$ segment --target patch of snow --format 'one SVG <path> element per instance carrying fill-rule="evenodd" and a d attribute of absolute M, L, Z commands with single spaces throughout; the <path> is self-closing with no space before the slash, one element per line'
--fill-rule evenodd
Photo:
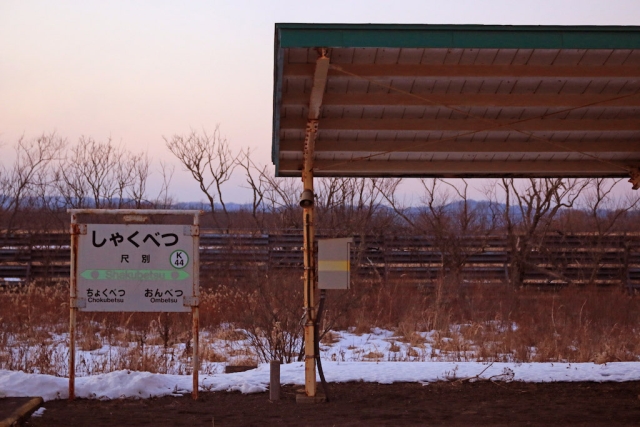
<path fill-rule="evenodd" d="M 34 417 L 41 417 L 44 413 L 46 409 L 47 408 L 41 407 L 40 408 L 33 412 L 31 416 Z"/>
<path fill-rule="evenodd" d="M 631 381 L 640 381 L 640 362 L 619 362 L 600 365 L 592 363 L 500 363 L 486 364 L 475 362 L 377 362 L 339 362 L 323 361 L 323 367 L 327 381 L 333 383 L 360 381 L 388 384 L 398 382 L 415 382 L 425 385 L 432 382 L 474 377 L 480 375 L 481 379 L 503 379 L 528 382 Z M 144 398 L 191 393 L 192 377 L 188 375 L 155 374 L 122 370 L 105 374 L 75 378 L 76 397 L 97 399 Z M 45 401 L 68 398 L 68 379 L 40 374 L 28 374 L 17 371 L 0 370 L 0 393 L 9 396 L 42 396 Z M 205 391 L 238 391 L 242 393 L 255 393 L 268 391 L 270 370 L 268 364 L 262 364 L 257 369 L 231 374 L 200 375 L 199 389 Z M 281 380 L 283 384 L 304 385 L 304 363 L 297 362 L 281 366 Z M 505 372 L 513 372 L 512 377 L 505 376 Z"/>

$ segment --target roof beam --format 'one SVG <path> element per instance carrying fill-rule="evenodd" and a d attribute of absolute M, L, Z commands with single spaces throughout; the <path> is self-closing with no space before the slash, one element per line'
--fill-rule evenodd
<path fill-rule="evenodd" d="M 318 131 L 318 120 L 327 81 L 327 75 L 330 63 L 330 59 L 324 54 L 327 53 L 323 50 L 322 54 L 317 60 L 315 66 L 313 84 L 309 100 L 309 106 L 308 117 L 305 126 L 305 138 L 303 151 L 304 165 L 304 169 L 302 174 L 305 190 L 312 189 L 312 180 L 313 176 L 311 172 L 313 168 L 315 141 Z"/>
<path fill-rule="evenodd" d="M 371 106 L 417 106 L 438 105 L 484 107 L 570 107 L 591 106 L 595 104 L 610 107 L 640 107 L 640 92 L 632 95 L 614 97 L 610 95 L 594 94 L 584 94 L 580 95 L 568 94 L 495 94 L 491 93 L 471 94 L 417 93 L 413 94 L 405 93 L 396 94 L 382 93 L 325 93 L 323 99 L 323 106 L 350 106 L 354 105 Z M 308 105 L 309 95 L 304 93 L 284 93 L 282 100 L 282 107 L 293 106 L 299 107 Z"/>
<path fill-rule="evenodd" d="M 456 119 L 377 119 L 341 118 L 322 118 L 322 130 L 379 131 L 443 131 L 478 132 L 502 130 L 527 131 L 578 131 L 582 132 L 597 131 L 640 131 L 640 120 L 636 119 L 542 119 L 538 118 L 516 121 L 508 119 L 484 119 L 478 118 Z M 306 125 L 306 120 L 298 118 L 286 118 L 281 120 L 281 130 L 297 130 L 304 129 Z"/>
<path fill-rule="evenodd" d="M 534 65 L 485 65 L 475 64 L 471 65 L 419 64 L 332 64 L 329 73 L 329 78 L 351 78 L 356 77 L 392 79 L 402 77 L 427 77 L 438 78 L 442 77 L 479 78 L 499 77 L 504 78 L 520 78 L 524 77 L 537 78 L 572 78 L 576 77 L 591 78 L 638 78 L 637 66 L 572 66 L 552 65 L 548 66 Z M 283 78 L 307 78 L 313 75 L 316 64 L 284 63 Z"/>
<path fill-rule="evenodd" d="M 308 120 L 318 120 L 320 113 L 320 108 L 323 102 L 323 97 L 326 85 L 328 71 L 330 63 L 329 57 L 324 56 L 320 56 L 315 65 L 313 84 L 310 96 L 309 97 L 309 109 Z"/>
<path fill-rule="evenodd" d="M 376 140 L 316 140 L 315 153 L 368 153 L 385 152 L 408 153 L 425 153 L 429 152 L 438 153 L 448 152 L 469 153 L 509 153 L 516 152 L 520 153 L 555 152 L 570 153 L 575 152 L 598 153 L 613 153 L 640 152 L 640 140 L 632 141 L 613 141 L 583 142 L 567 141 L 549 142 L 534 140 L 525 142 L 503 141 L 461 141 L 441 140 L 415 141 L 389 140 L 384 141 Z M 302 152 L 305 141 L 300 140 L 281 140 L 280 149 L 281 153 L 290 152 Z"/>
<path fill-rule="evenodd" d="M 579 176 L 628 176 L 628 165 L 614 162 L 602 162 L 594 160 L 564 161 L 512 161 L 496 162 L 432 161 L 374 161 L 362 160 L 350 161 L 328 160 L 316 160 L 314 164 L 314 172 L 316 176 L 330 175 L 383 176 L 427 176 L 488 177 L 497 177 L 506 175 L 515 176 L 556 176 L 560 177 Z M 280 159 L 280 173 L 285 174 L 298 174 L 302 167 L 301 161 Z"/>

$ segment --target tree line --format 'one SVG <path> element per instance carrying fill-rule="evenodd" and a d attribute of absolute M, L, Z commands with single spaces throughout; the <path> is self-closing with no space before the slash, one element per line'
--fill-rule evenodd
<path fill-rule="evenodd" d="M 472 182 L 468 180 L 416 179 L 418 190 L 414 196 L 419 202 L 409 204 L 401 196 L 400 187 L 405 180 L 401 178 L 368 178 L 336 177 L 315 179 L 316 228 L 325 235 L 340 237 L 388 234 L 431 236 L 443 255 L 443 263 L 453 280 L 470 255 L 463 240 L 471 236 L 507 235 L 512 256 L 511 283 L 521 283 L 532 253 L 540 249 L 544 235 L 550 233 L 592 233 L 603 238 L 614 233 L 638 231 L 640 196 L 618 179 L 504 178 Z M 148 153 L 136 153 L 114 144 L 111 139 L 101 141 L 83 135 L 74 145 L 54 132 L 31 139 L 21 137 L 14 145 L 15 154 L 13 163 L 0 166 L 0 216 L 3 235 L 25 231 L 67 230 L 69 208 L 171 208 L 177 206 L 170 189 L 175 166 L 162 162 L 155 171 Z M 213 132 L 194 131 L 164 137 L 165 146 L 192 177 L 205 199 L 208 213 L 203 220 L 203 226 L 229 233 L 239 230 L 258 233 L 301 230 L 302 222 L 298 200 L 303 184 L 299 178 L 275 178 L 271 166 L 258 164 L 250 149 L 234 150 L 217 126 Z M 251 199 L 241 210 L 230 210 L 226 201 L 225 185 L 234 174 L 242 174 Z M 159 181 L 159 192 L 150 195 L 149 183 Z M 472 189 L 483 194 L 482 201 L 473 200 L 470 196 Z"/>

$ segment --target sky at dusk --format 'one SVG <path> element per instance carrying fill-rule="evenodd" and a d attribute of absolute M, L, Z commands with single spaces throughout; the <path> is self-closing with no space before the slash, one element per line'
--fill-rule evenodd
<path fill-rule="evenodd" d="M 234 150 L 251 147 L 259 164 L 270 164 L 273 75 L 273 50 L 274 24 L 278 22 L 329 23 L 511 24 L 518 25 L 640 25 L 640 0 L 513 0 L 387 1 L 325 0 L 321 2 L 240 0 L 179 1 L 66 1 L 0 0 L 0 156 L 5 162 L 9 160 L 16 140 L 23 135 L 28 138 L 55 131 L 73 144 L 83 135 L 104 141 L 109 138 L 133 152 L 148 151 L 157 170 L 160 160 L 177 164 L 171 192 L 181 201 L 204 200 L 195 183 L 178 165 L 164 144 L 163 136 L 188 133 L 191 129 L 213 131 L 217 123 Z M 226 190 L 228 202 L 248 202 L 249 192 L 238 189 L 243 178 L 239 172 Z"/>

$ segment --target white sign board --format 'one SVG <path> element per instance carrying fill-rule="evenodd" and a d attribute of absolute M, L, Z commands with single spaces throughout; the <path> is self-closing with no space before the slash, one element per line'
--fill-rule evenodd
<path fill-rule="evenodd" d="M 77 287 L 78 307 L 80 311 L 125 312 L 190 312 L 194 286 L 194 239 L 191 226 L 180 225 L 118 224 L 88 224 L 85 232 L 79 236 L 77 256 Z"/>

